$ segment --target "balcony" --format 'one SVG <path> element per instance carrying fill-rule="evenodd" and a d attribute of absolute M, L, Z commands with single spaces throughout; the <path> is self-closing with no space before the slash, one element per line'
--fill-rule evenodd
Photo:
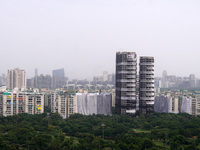
<path fill-rule="evenodd" d="M 127 66 L 128 65 L 135 65 L 136 67 L 137 63 L 127 62 L 121 62 L 123 63 L 119 63 L 115 64 L 118 66 L 125 65 Z"/>
<path fill-rule="evenodd" d="M 135 80 L 129 79 L 118 79 L 117 82 L 137 82 Z"/>
<path fill-rule="evenodd" d="M 127 84 L 127 87 L 135 87 L 137 85 L 135 84 Z"/>
<path fill-rule="evenodd" d="M 146 87 L 153 87 L 154 89 L 154 84 L 146 84 Z"/>
<path fill-rule="evenodd" d="M 131 96 L 135 96 L 135 93 L 126 93 L 126 95 Z"/>
<path fill-rule="evenodd" d="M 134 97 L 121 97 L 121 100 L 136 100 L 136 98 Z"/>
<path fill-rule="evenodd" d="M 154 102 L 154 97 L 140 97 L 140 100 L 147 100 L 152 101 L 153 100 Z"/>
<path fill-rule="evenodd" d="M 146 93 L 146 96 L 154 96 L 156 94 L 152 93 Z"/>
<path fill-rule="evenodd" d="M 145 88 L 140 88 L 140 91 L 145 91 L 143 92 L 148 91 L 154 91 L 154 88 L 149 88 L 151 89 Z"/>
<path fill-rule="evenodd" d="M 154 76 L 154 71 L 140 71 L 140 73 L 145 74 L 153 74 Z"/>
<path fill-rule="evenodd" d="M 134 75 L 128 75 L 125 77 L 130 78 L 136 78 L 136 76 Z"/>
<path fill-rule="evenodd" d="M 152 79 L 146 80 L 148 79 L 141 79 L 140 82 L 150 82 L 154 83 L 154 80 Z"/>
<path fill-rule="evenodd" d="M 127 57 L 127 61 L 137 61 L 137 59 L 135 58 Z"/>
<path fill-rule="evenodd" d="M 126 113 L 129 114 L 135 114 L 136 113 L 136 109 L 131 109 L 133 110 L 126 110 Z"/>
<path fill-rule="evenodd" d="M 154 101 L 147 101 L 146 104 L 149 105 L 154 105 Z"/>
<path fill-rule="evenodd" d="M 136 71 L 136 67 L 134 66 L 126 66 L 127 69 L 135 69 Z"/>
<path fill-rule="evenodd" d="M 148 66 L 145 68 L 149 70 L 154 69 L 154 66 Z"/>
<path fill-rule="evenodd" d="M 143 65 L 154 66 L 154 63 L 141 63 L 138 65 Z"/>
<path fill-rule="evenodd" d="M 136 91 L 136 89 L 134 88 L 121 88 L 120 92 L 121 91 Z"/>
<path fill-rule="evenodd" d="M 136 71 L 117 71 L 117 74 L 136 74 Z"/>

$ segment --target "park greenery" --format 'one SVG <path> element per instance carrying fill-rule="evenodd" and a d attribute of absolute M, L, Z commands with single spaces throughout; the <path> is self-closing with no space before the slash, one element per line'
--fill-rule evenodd
<path fill-rule="evenodd" d="M 192 116 L 188 114 L 160 114 L 156 113 L 153 115 L 140 115 L 136 117 L 132 117 L 128 115 L 114 115 L 110 116 L 98 115 L 92 115 L 86 116 L 78 114 L 75 114 L 66 119 L 62 119 L 58 113 L 45 113 L 36 115 L 21 114 L 7 117 L 0 117 L 0 150 L 14 150 L 18 149 L 25 150 L 46 150 L 44 149 L 53 150 L 75 149 L 82 150 L 107 150 L 128 150 L 130 149 L 143 150 L 147 149 L 152 150 L 191 150 L 200 149 L 200 116 Z"/>

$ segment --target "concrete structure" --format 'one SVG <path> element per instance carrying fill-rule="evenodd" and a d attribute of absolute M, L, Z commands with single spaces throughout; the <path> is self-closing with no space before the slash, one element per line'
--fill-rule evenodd
<path fill-rule="evenodd" d="M 190 84 L 190 88 L 195 88 L 196 86 L 196 78 L 194 74 L 191 74 L 189 78 L 190 80 L 189 79 Z"/>
<path fill-rule="evenodd" d="M 35 77 L 38 76 L 38 70 L 39 69 L 35 68 Z"/>
<path fill-rule="evenodd" d="M 73 90 L 72 92 L 68 92 L 67 95 L 67 109 L 68 107 L 67 116 L 69 117 L 73 114 L 74 114 L 78 111 L 75 109 L 77 109 L 76 105 L 77 107 L 76 94 Z"/>
<path fill-rule="evenodd" d="M 140 57 L 140 61 L 139 68 L 140 66 L 139 77 L 139 109 L 141 114 L 153 114 L 154 110 L 154 75 L 154 57 Z"/>
<path fill-rule="evenodd" d="M 116 86 L 115 84 L 116 90 L 116 102 L 115 100 L 116 108 L 116 113 L 119 114 L 129 114 L 134 115 L 136 112 L 136 85 L 137 65 L 137 56 L 135 52 L 117 52 L 116 55 Z"/>
<path fill-rule="evenodd" d="M 104 82 L 108 81 L 108 73 L 109 72 L 105 71 L 103 73 L 103 80 Z"/>
<path fill-rule="evenodd" d="M 19 70 L 21 69 L 17 68 L 13 70 L 8 70 L 7 77 L 7 88 L 11 90 L 15 88 L 20 88 L 18 89 L 24 88 L 24 89 L 26 88 L 26 84 L 27 80 L 26 79 L 26 72 L 23 70 Z"/>
<path fill-rule="evenodd" d="M 77 93 L 76 96 L 76 103 L 77 101 L 76 110 L 77 110 L 76 112 L 84 115 L 101 114 L 107 115 L 111 115 L 112 113 L 112 95 L 108 93 L 104 93 L 100 94 L 96 93 Z"/>
<path fill-rule="evenodd" d="M 179 113 L 180 112 L 179 109 L 179 98 L 175 97 L 173 98 L 172 99 L 172 113 Z"/>
<path fill-rule="evenodd" d="M 45 96 L 45 106 L 49 107 L 50 108 L 52 113 L 56 113 L 57 112 L 64 118 L 68 118 L 68 117 L 76 112 L 76 94 L 75 92 L 61 91 L 52 91 L 54 92 L 47 93 Z"/>
<path fill-rule="evenodd" d="M 6 79 L 7 81 L 6 76 L 5 74 L 2 74 L 2 76 L 0 76 L 0 86 L 6 86 L 6 81 L 7 83 Z"/>
<path fill-rule="evenodd" d="M 12 92 L 1 92 L 0 95 L 0 115 L 3 116 L 10 116 L 21 113 L 36 114 L 40 114 L 44 112 L 44 95 L 40 93 L 28 92 L 19 92 L 14 91 Z"/>
<path fill-rule="evenodd" d="M 51 76 L 49 75 L 44 76 L 44 75 L 41 74 L 40 76 L 35 76 L 34 79 L 34 88 L 40 88 L 38 89 L 44 88 L 51 89 L 53 86 L 53 80 Z"/>
<path fill-rule="evenodd" d="M 62 88 L 65 84 L 66 86 L 66 82 L 65 75 L 63 67 L 62 69 L 53 70 L 52 72 L 53 82 L 53 88 Z"/>

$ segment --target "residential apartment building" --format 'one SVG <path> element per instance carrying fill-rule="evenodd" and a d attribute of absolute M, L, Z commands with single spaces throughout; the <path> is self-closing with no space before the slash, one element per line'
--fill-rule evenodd
<path fill-rule="evenodd" d="M 27 83 L 26 76 L 26 72 L 23 70 L 19 70 L 21 69 L 17 68 L 13 70 L 8 70 L 7 75 L 7 88 L 11 90 L 15 88 L 17 88 L 22 89 L 22 88 L 26 89 L 26 81 Z"/>
<path fill-rule="evenodd" d="M 49 107 L 50 108 L 52 113 L 56 113 L 57 112 L 64 118 L 68 118 L 68 117 L 76 112 L 76 93 L 71 91 L 72 92 L 64 91 L 53 91 L 55 92 L 47 93 L 45 96 L 45 106 Z"/>
<path fill-rule="evenodd" d="M 26 92 L 1 92 L 0 95 L 0 115 L 3 116 L 10 116 L 22 113 L 35 114 L 40 114 L 44 112 L 44 95 L 40 93 Z"/>

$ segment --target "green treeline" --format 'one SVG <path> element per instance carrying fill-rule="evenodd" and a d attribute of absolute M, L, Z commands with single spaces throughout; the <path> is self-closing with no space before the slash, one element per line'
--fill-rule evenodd
<path fill-rule="evenodd" d="M 72 115 L 69 119 L 62 119 L 59 114 L 49 114 L 46 113 L 38 115 L 33 115 L 23 114 L 7 117 L 0 117 L 0 150 L 13 150 L 17 149 L 28 150 L 57 150 L 72 149 L 77 150 L 92 149 L 97 150 L 101 149 L 114 150 L 126 150 L 130 149 L 143 150 L 147 149 L 156 150 L 164 149 L 179 150 L 191 150 L 200 149 L 200 118 L 198 115 L 197 117 L 186 114 L 160 114 L 156 113 L 153 115 L 148 116 L 141 115 L 134 118 L 128 115 L 115 115 L 111 116 L 97 115 L 84 116 L 79 114 Z"/>

